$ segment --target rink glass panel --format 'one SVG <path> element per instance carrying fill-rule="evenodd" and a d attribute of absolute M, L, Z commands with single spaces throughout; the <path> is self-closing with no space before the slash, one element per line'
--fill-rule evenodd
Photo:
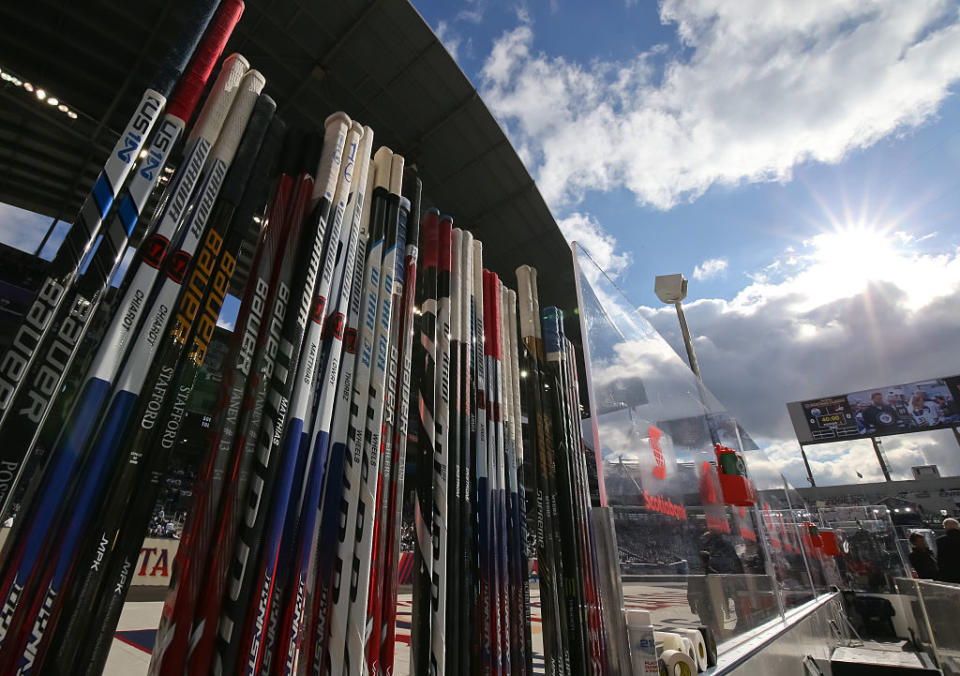
<path fill-rule="evenodd" d="M 913 630 L 918 639 L 924 643 L 931 645 L 944 673 L 953 676 L 960 673 L 960 634 L 957 630 L 957 609 L 960 605 L 960 586 L 954 584 L 927 580 L 920 580 L 907 577 L 898 577 L 893 581 L 905 610 L 909 610 L 912 614 L 902 613 L 912 623 L 908 631 Z"/>
<path fill-rule="evenodd" d="M 589 446 L 598 446 L 608 503 L 613 509 L 626 607 L 649 609 L 657 630 L 705 625 L 713 628 L 719 643 L 733 646 L 740 635 L 813 598 L 830 584 L 819 556 L 803 545 L 801 524 L 808 518 L 799 496 L 726 408 L 694 376 L 687 365 L 644 318 L 637 313 L 599 268 L 575 244 L 574 248 L 580 297 L 579 318 L 585 344 L 587 381 L 591 389 L 590 416 L 583 421 L 583 436 Z M 759 496 L 755 505 L 742 507 L 725 504 L 717 476 L 714 443 L 720 443 L 741 453 Z"/>
<path fill-rule="evenodd" d="M 822 507 L 819 511 L 823 521 L 842 534 L 846 554 L 840 561 L 839 574 L 843 581 L 842 587 L 856 591 L 885 594 L 897 593 L 895 579 L 907 575 L 911 569 L 908 560 L 910 546 L 907 541 L 898 538 L 897 531 L 891 517 L 891 510 L 884 505 L 866 506 L 842 506 Z"/>

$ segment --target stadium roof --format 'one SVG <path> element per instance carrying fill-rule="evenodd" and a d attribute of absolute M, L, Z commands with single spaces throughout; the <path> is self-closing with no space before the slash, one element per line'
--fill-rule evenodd
<path fill-rule="evenodd" d="M 424 182 L 425 206 L 433 204 L 454 216 L 456 225 L 470 229 L 484 244 L 485 262 L 513 286 L 515 267 L 526 262 L 539 269 L 541 304 L 575 308 L 576 300 L 570 249 L 528 172 L 475 89 L 416 10 L 404 0 L 335 3 L 316 0 L 247 0 L 246 10 L 224 53 L 240 52 L 267 77 L 266 91 L 278 102 L 280 115 L 290 124 L 320 124 L 329 112 L 341 109 L 376 130 L 375 145 L 386 144 L 418 167 Z M 0 68 L 43 88 L 79 114 L 75 120 L 9 82 L 0 83 L 0 201 L 70 221 L 123 126 L 180 28 L 186 2 L 99 0 L 83 3 L 36 0 L 0 4 L 4 36 L 0 43 Z M 577 321 L 567 321 L 569 334 L 579 342 Z"/>

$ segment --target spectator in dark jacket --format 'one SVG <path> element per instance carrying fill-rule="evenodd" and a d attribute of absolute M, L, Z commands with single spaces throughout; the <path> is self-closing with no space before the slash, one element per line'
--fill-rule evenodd
<path fill-rule="evenodd" d="M 910 543 L 913 547 L 909 555 L 909 559 L 912 566 L 920 579 L 936 579 L 939 573 L 937 562 L 933 554 L 927 545 L 925 537 L 921 533 L 915 532 L 909 536 Z"/>
<path fill-rule="evenodd" d="M 939 575 L 937 579 L 947 582 L 960 583 L 960 522 L 952 518 L 948 518 L 943 521 L 945 534 L 937 539 L 937 558 L 939 566 Z"/>

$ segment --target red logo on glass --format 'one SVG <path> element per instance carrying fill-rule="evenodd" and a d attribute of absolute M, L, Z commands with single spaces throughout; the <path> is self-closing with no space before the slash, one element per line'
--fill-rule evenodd
<path fill-rule="evenodd" d="M 662 480 L 666 478 L 666 464 L 660 441 L 663 436 L 663 432 L 654 426 L 649 426 L 649 439 L 653 452 L 656 465 L 653 470 L 653 476 L 658 479 Z"/>

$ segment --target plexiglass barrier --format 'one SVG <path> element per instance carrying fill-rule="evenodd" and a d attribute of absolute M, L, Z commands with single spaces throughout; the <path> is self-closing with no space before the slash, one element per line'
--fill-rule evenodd
<path fill-rule="evenodd" d="M 895 578 L 894 584 L 898 592 L 909 606 L 918 626 L 914 632 L 918 640 L 932 649 L 940 667 L 946 676 L 960 676 L 960 631 L 958 631 L 958 609 L 960 605 L 960 585 L 909 578 Z"/>
<path fill-rule="evenodd" d="M 839 535 L 844 555 L 838 559 L 841 587 L 859 592 L 896 593 L 894 579 L 906 575 L 909 567 L 890 514 L 890 509 L 882 505 L 867 506 L 821 507 L 819 514 L 823 522 Z"/>
<path fill-rule="evenodd" d="M 643 317 L 638 314 L 598 266 L 575 245 L 574 249 L 580 298 L 579 311 L 590 400 L 589 417 L 583 421 L 583 437 L 595 450 L 609 505 L 613 511 L 626 606 L 649 610 L 656 628 L 711 626 L 720 645 L 733 646 L 740 635 L 815 597 L 839 580 L 833 557 L 824 555 L 811 540 L 809 524 L 814 521 L 799 496 L 737 421 L 692 373 L 687 365 Z"/>

